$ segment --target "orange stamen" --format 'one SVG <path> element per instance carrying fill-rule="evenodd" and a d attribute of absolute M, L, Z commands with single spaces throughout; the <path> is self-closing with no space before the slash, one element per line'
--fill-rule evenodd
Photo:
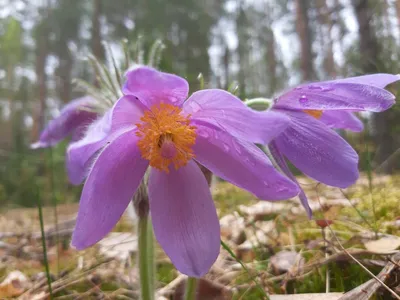
<path fill-rule="evenodd" d="M 302 111 L 308 114 L 317 119 L 320 119 L 323 113 L 323 111 L 321 110 L 304 110 Z"/>
<path fill-rule="evenodd" d="M 196 135 L 195 131 L 196 127 L 190 124 L 189 116 L 185 116 L 181 114 L 182 109 L 170 104 L 161 103 L 153 106 L 145 112 L 141 119 L 141 123 L 137 124 L 138 129 L 136 135 L 142 138 L 137 142 L 143 158 L 149 160 L 150 166 L 164 171 L 168 173 L 171 162 L 176 169 L 186 165 L 188 161 L 194 157 L 192 147 L 195 143 Z"/>

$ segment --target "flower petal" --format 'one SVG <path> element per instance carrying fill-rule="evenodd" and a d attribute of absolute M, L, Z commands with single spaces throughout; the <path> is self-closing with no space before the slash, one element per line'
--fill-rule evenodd
<path fill-rule="evenodd" d="M 311 219 L 312 217 L 312 211 L 310 206 L 309 205 L 307 197 L 304 191 L 300 186 L 296 178 L 292 173 L 287 164 L 284 157 L 283 156 L 280 152 L 274 141 L 270 143 L 269 147 L 271 154 L 280 168 L 291 180 L 297 184 L 300 190 L 299 197 L 301 203 L 306 211 L 308 218 Z"/>
<path fill-rule="evenodd" d="M 97 115 L 96 113 L 81 109 L 84 108 L 90 108 L 91 104 L 95 101 L 92 97 L 88 96 L 76 99 L 67 104 L 61 111 L 59 116 L 50 121 L 42 132 L 38 141 L 30 146 L 34 149 L 53 146 L 82 127 L 86 126 L 96 119 Z"/>
<path fill-rule="evenodd" d="M 208 271 L 217 258 L 220 250 L 220 230 L 219 221 L 207 182 L 203 174 L 194 161 L 190 161 L 187 165 L 176 170 L 171 168 L 169 174 L 155 169 L 151 170 L 149 181 L 149 190 L 150 210 L 156 238 L 177 269 L 188 276 L 201 277 Z"/>
<path fill-rule="evenodd" d="M 145 105 L 149 108 L 153 105 L 162 102 L 170 103 L 179 106 L 181 105 L 187 97 L 189 91 L 189 87 L 186 80 L 178 76 L 172 74 L 161 72 L 149 67 L 140 67 L 127 72 L 126 75 L 127 80 L 123 88 L 123 93 L 127 95 L 131 95 L 136 97 Z"/>
<path fill-rule="evenodd" d="M 217 89 L 210 89 L 196 92 L 191 95 L 188 100 L 184 103 L 183 108 L 184 113 L 191 114 L 192 120 L 209 124 L 228 132 L 240 139 L 243 139 L 255 143 L 266 144 L 281 133 L 289 124 L 290 120 L 285 115 L 269 111 L 265 111 L 261 112 L 250 109 L 238 98 L 231 94 L 225 91 Z"/>
<path fill-rule="evenodd" d="M 364 126 L 362 121 L 351 112 L 345 111 L 324 111 L 321 116 L 319 120 L 329 127 L 339 129 L 345 129 L 353 131 L 358 132 L 362 131 Z"/>
<path fill-rule="evenodd" d="M 109 143 L 121 134 L 134 128 L 133 124 L 129 127 L 125 126 L 118 130 L 111 131 L 111 110 L 108 110 L 103 117 L 92 123 L 89 127 L 84 137 L 78 141 L 70 144 L 67 150 L 66 163 L 69 178 L 72 184 L 78 185 L 82 182 L 88 173 L 91 165 L 99 152 L 107 143 Z"/>
<path fill-rule="evenodd" d="M 212 171 L 216 175 L 240 187 L 249 191 L 261 199 L 266 200 L 284 200 L 296 196 L 299 192 L 297 185 L 281 174 L 273 167 L 268 158 L 258 147 L 251 143 L 236 139 L 226 132 L 215 128 L 210 128 L 201 124 L 193 124 L 197 126 L 197 133 L 198 133 L 194 147 L 195 159 L 201 164 Z"/>
<path fill-rule="evenodd" d="M 310 177 L 316 180 L 329 185 L 338 187 L 345 188 L 354 183 L 357 179 L 359 175 L 358 170 L 358 155 L 348 143 L 335 132 L 319 121 L 305 113 L 292 111 L 285 111 L 292 118 L 292 125 L 282 134 L 275 140 L 279 151 L 291 161 L 297 168 Z"/>
<path fill-rule="evenodd" d="M 148 166 L 148 161 L 143 159 L 137 146 L 137 142 L 138 138 L 133 130 L 124 133 L 119 136 L 103 150 L 95 162 L 82 191 L 76 226 L 72 238 L 72 245 L 80 250 L 88 247 L 96 243 L 109 233 L 118 221 L 131 200 L 143 177 Z"/>
<path fill-rule="evenodd" d="M 400 76 L 398 73 L 397 75 L 384 73 L 378 73 L 376 74 L 372 74 L 361 76 L 352 77 L 331 81 L 333 82 L 337 82 L 352 83 L 368 85 L 373 86 L 380 88 L 384 88 L 390 84 L 396 82 L 400 80 Z"/>
<path fill-rule="evenodd" d="M 390 108 L 395 102 L 395 96 L 382 88 L 387 84 L 400 80 L 399 76 L 388 74 L 370 75 L 336 80 L 302 85 L 291 90 L 279 97 L 275 102 L 274 108 L 283 108 L 299 110 L 309 109 L 314 110 L 348 110 L 380 112 Z M 372 83 L 375 78 L 376 82 Z"/>
<path fill-rule="evenodd" d="M 119 130 L 124 127 L 131 127 L 140 121 L 140 119 L 143 115 L 143 113 L 146 108 L 141 102 L 137 100 L 137 98 L 131 95 L 125 95 L 118 100 L 115 104 L 112 110 L 112 127 L 111 131 L 115 131 Z"/>

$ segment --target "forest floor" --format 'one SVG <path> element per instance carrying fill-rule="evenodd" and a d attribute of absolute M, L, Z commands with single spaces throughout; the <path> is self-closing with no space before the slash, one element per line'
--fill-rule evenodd
<path fill-rule="evenodd" d="M 314 213 L 314 220 L 308 220 L 297 199 L 276 203 L 258 201 L 251 195 L 225 182 L 217 182 L 212 188 L 221 223 L 221 239 L 224 243 L 219 258 L 210 271 L 199 284 L 198 299 L 266 299 L 266 293 L 274 300 L 351 299 L 396 299 L 394 293 L 400 294 L 400 255 L 397 250 L 400 246 L 400 176 L 374 176 L 371 180 L 363 175 L 354 186 L 345 190 L 318 185 L 303 177 L 298 178 L 309 197 Z M 55 227 L 53 207 L 43 208 L 47 249 L 54 299 L 139 299 L 135 254 L 137 249 L 137 241 L 131 218 L 125 214 L 112 233 L 97 245 L 84 251 L 77 251 L 69 247 L 69 240 L 74 224 L 78 204 L 58 205 L 58 232 Z M 37 209 L 15 209 L 3 212 L 0 216 L 0 300 L 11 296 L 28 300 L 49 299 L 50 295 L 44 266 L 42 242 Z M 176 271 L 161 249 L 157 248 L 157 299 L 181 299 L 186 277 Z"/>

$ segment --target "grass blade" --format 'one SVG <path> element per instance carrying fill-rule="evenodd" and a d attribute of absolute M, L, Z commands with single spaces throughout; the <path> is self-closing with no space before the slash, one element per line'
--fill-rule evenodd
<path fill-rule="evenodd" d="M 43 259 L 45 267 L 46 274 L 49 291 L 50 299 L 54 299 L 52 290 L 50 273 L 48 260 L 47 257 L 46 239 L 45 237 L 44 226 L 43 217 L 42 206 L 40 198 L 39 188 L 37 186 L 37 190 L 36 194 L 37 198 L 38 214 L 39 212 L 40 227 L 42 239 L 43 255 Z"/>

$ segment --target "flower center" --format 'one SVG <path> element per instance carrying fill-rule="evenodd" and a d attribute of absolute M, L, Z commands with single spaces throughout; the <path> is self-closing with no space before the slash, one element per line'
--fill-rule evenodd
<path fill-rule="evenodd" d="M 152 106 L 149 110 L 145 111 L 141 119 L 141 123 L 137 124 L 138 129 L 136 135 L 142 138 L 137 143 L 143 157 L 149 161 L 150 166 L 164 171 L 168 173 L 171 162 L 176 169 L 186 165 L 188 161 L 194 157 L 192 146 L 194 145 L 196 137 L 195 126 L 190 125 L 189 116 L 183 116 L 180 108 L 170 104 L 161 103 L 161 104 Z"/>
<path fill-rule="evenodd" d="M 320 119 L 323 113 L 323 111 L 321 110 L 304 110 L 302 111 L 308 114 L 317 119 Z"/>

